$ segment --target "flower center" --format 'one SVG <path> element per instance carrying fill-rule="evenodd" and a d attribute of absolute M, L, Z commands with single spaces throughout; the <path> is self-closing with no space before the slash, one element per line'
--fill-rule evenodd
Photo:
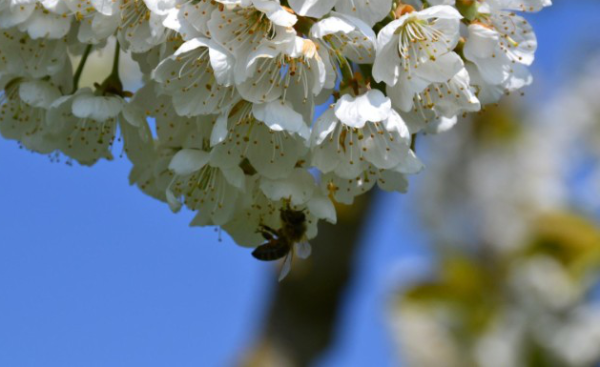
<path fill-rule="evenodd" d="M 428 60 L 436 61 L 437 57 L 447 51 L 446 49 L 442 50 L 439 49 L 442 44 L 450 42 L 444 33 L 433 27 L 435 20 L 430 22 L 414 17 L 408 19 L 396 32 L 399 36 L 398 54 L 402 60 L 402 64 L 405 71 L 409 72 Z"/>

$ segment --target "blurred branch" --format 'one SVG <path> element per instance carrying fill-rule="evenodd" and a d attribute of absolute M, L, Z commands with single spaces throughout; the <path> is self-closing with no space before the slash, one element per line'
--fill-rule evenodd
<path fill-rule="evenodd" d="M 319 236 L 311 242 L 314 251 L 309 262 L 295 264 L 292 273 L 276 289 L 270 309 L 265 322 L 265 327 L 262 338 L 241 365 L 246 367 L 261 366 L 308 366 L 329 347 L 333 339 L 343 294 L 351 279 L 354 259 L 363 223 L 369 212 L 373 194 L 367 194 L 357 198 L 353 206 L 338 207 L 338 222 L 336 226 L 323 222 L 319 228 Z"/>

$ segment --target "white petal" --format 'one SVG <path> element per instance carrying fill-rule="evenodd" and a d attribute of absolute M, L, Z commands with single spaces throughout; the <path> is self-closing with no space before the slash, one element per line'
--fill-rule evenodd
<path fill-rule="evenodd" d="M 310 256 L 312 252 L 312 248 L 310 244 L 306 242 L 301 242 L 303 243 L 296 243 L 294 247 L 295 254 L 301 259 L 306 259 Z"/>
<path fill-rule="evenodd" d="M 391 102 L 380 90 L 372 90 L 364 94 L 355 98 L 349 95 L 345 95 L 337 102 L 335 109 L 335 115 L 341 122 L 348 126 L 356 128 L 362 128 L 367 121 L 378 122 L 387 118 L 391 110 Z"/>
<path fill-rule="evenodd" d="M 308 202 L 307 207 L 310 212 L 310 214 L 320 219 L 323 219 L 333 224 L 337 223 L 337 215 L 335 207 L 332 202 L 331 199 L 321 192 L 315 192 L 315 193 L 312 199 Z"/>
<path fill-rule="evenodd" d="M 392 0 L 355 0 L 351 1 L 347 0 L 341 0 L 337 2 L 336 10 L 340 12 L 360 19 L 372 27 L 374 25 L 385 18 L 391 10 L 392 6 Z"/>
<path fill-rule="evenodd" d="M 166 196 L 167 202 L 172 212 L 176 213 L 180 211 L 182 207 L 182 203 L 177 199 L 169 187 L 166 192 Z"/>
<path fill-rule="evenodd" d="M 464 64 L 461 58 L 454 52 L 450 52 L 438 58 L 434 61 L 429 61 L 420 65 L 416 75 L 430 83 L 442 83 L 447 81 L 457 74 L 460 71 L 464 68 Z"/>
<path fill-rule="evenodd" d="M 245 186 L 245 181 L 246 177 L 242 169 L 238 166 L 232 166 L 234 167 L 221 168 L 221 171 L 224 176 L 229 184 L 238 189 L 244 190 Z"/>
<path fill-rule="evenodd" d="M 47 108 L 56 100 L 61 97 L 60 91 L 56 87 L 49 83 L 41 80 L 34 81 L 30 81 L 22 82 L 19 86 L 19 96 L 24 102 L 33 107 Z"/>
<path fill-rule="evenodd" d="M 216 78 L 218 83 L 225 86 L 229 86 L 233 84 L 234 80 L 234 68 L 235 60 L 232 54 L 227 51 L 226 49 L 215 42 L 211 41 L 209 48 L 210 61 Z"/>
<path fill-rule="evenodd" d="M 74 115 L 80 118 L 87 118 L 102 122 L 115 117 L 121 112 L 124 102 L 122 98 L 116 97 L 96 96 L 90 93 L 83 93 L 80 95 L 75 97 L 72 108 L 73 114 Z"/>
<path fill-rule="evenodd" d="M 426 19 L 434 18 L 443 19 L 463 19 L 462 15 L 459 13 L 457 9 L 452 6 L 446 5 L 440 5 L 436 6 L 432 6 L 419 12 L 419 17 Z"/>
<path fill-rule="evenodd" d="M 265 13 L 270 20 L 275 24 L 284 27 L 292 27 L 298 20 L 296 16 L 290 13 L 286 10 L 280 5 L 279 1 L 267 0 L 252 0 L 254 6 L 259 10 Z"/>
<path fill-rule="evenodd" d="M 315 187 L 314 178 L 306 169 L 295 169 L 289 177 L 277 180 L 265 179 L 267 178 L 261 180 L 260 187 L 265 196 L 274 201 L 278 201 L 282 199 L 291 199 L 292 204 L 296 206 L 306 204 L 312 197 Z"/>
<path fill-rule="evenodd" d="M 372 69 L 373 77 L 377 82 L 384 82 L 389 85 L 395 85 L 398 81 L 399 76 L 401 72 L 401 59 L 398 52 L 398 37 L 395 33 L 396 29 L 400 27 L 404 22 L 403 18 L 390 23 L 379 32 L 377 43 L 377 55 Z"/>
<path fill-rule="evenodd" d="M 334 47 L 341 51 L 343 55 L 347 57 L 352 61 L 361 64 L 366 64 L 373 63 L 377 47 L 376 35 L 373 30 L 369 26 L 359 19 L 346 15 L 334 12 L 331 16 L 313 25 L 310 32 L 312 37 L 322 39 L 326 36 L 336 34 L 338 37 L 332 37 L 329 42 L 333 42 L 333 45 L 329 43 L 324 43 L 330 47 Z"/>
<path fill-rule="evenodd" d="M 330 12 L 338 0 L 292 0 L 288 0 L 290 5 L 294 11 L 301 15 L 310 17 L 319 18 Z M 347 0 L 339 0 L 340 1 L 349 1 Z"/>
<path fill-rule="evenodd" d="M 193 173 L 199 170 L 203 167 L 209 162 L 210 156 L 208 152 L 192 149 L 183 149 L 178 152 L 172 159 L 169 165 L 169 169 L 173 171 L 178 175 L 185 176 Z"/>
<path fill-rule="evenodd" d="M 229 111 L 226 111 L 219 116 L 216 121 L 211 134 L 211 148 L 218 144 L 224 141 L 227 136 L 228 132 L 228 119 Z"/>
<path fill-rule="evenodd" d="M 308 140 L 310 132 L 301 114 L 293 110 L 290 101 L 284 101 L 277 100 L 272 102 L 261 104 L 253 104 L 253 113 L 256 119 L 265 123 L 272 131 L 285 131 L 289 133 L 296 134 L 307 140 Z"/>

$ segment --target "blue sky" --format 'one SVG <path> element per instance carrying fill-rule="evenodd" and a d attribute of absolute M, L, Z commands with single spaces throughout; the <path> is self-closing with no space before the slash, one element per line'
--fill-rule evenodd
<path fill-rule="evenodd" d="M 129 165 L 125 159 L 101 163 L 92 169 L 51 162 L 48 158 L 19 149 L 15 142 L 0 141 L 0 366 L 112 366 L 229 366 L 248 347 L 259 329 L 269 295 L 275 284 L 271 266 L 252 260 L 248 251 L 237 247 L 226 238 L 220 243 L 214 230 L 189 229 L 190 213 L 172 214 L 166 206 L 145 196 L 127 183 Z M 321 367 L 338 366 L 393 365 L 395 350 L 387 336 L 385 317 L 387 295 L 399 274 L 407 274 L 413 265 L 409 258 L 426 258 L 425 239 L 414 220 L 403 214 L 408 211 L 410 196 L 391 195 L 380 198 L 363 239 L 366 243 L 355 265 L 356 280 L 346 295 L 345 307 L 340 314 L 339 337 L 332 350 L 316 364 Z M 600 42 L 596 26 L 600 23 L 600 2 L 592 0 L 557 0 L 555 7 L 528 17 L 537 30 L 540 46 L 535 68 L 536 84 L 528 94 L 542 100 L 571 72 L 577 68 L 588 50 L 580 41 Z"/>

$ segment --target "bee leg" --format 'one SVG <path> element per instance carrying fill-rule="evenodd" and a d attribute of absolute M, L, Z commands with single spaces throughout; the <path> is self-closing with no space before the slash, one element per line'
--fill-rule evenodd
<path fill-rule="evenodd" d="M 274 239 L 274 237 L 270 232 L 264 231 L 260 231 L 261 234 L 265 240 L 270 241 L 273 239 Z"/>
<path fill-rule="evenodd" d="M 268 226 L 264 225 L 260 225 L 261 231 L 263 233 L 268 233 L 272 236 L 278 236 L 278 231 Z"/>

